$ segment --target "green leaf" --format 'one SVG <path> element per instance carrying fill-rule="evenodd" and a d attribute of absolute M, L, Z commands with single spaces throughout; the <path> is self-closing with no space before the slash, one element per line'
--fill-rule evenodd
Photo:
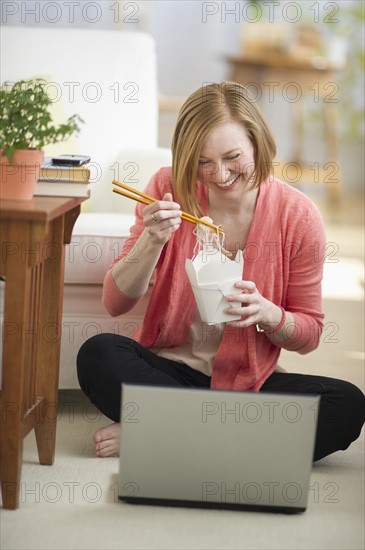
<path fill-rule="evenodd" d="M 33 79 L 29 80 L 21 80 L 15 83 L 5 82 L 0 88 L 0 115 L 2 122 L 0 129 L 0 146 L 4 149 L 4 153 L 10 161 L 15 150 L 20 149 L 33 148 L 40 149 L 49 144 L 63 141 L 72 135 L 80 132 L 80 125 L 84 121 L 76 114 L 71 117 L 64 123 L 57 126 L 53 123 L 49 108 L 52 102 L 45 88 L 47 82 L 42 79 Z"/>

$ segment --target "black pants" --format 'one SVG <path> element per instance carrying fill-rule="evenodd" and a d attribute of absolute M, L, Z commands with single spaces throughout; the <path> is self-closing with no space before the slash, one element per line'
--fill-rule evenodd
<path fill-rule="evenodd" d="M 120 402 L 121 382 L 125 383 L 162 386 L 197 387 L 209 389 L 211 378 L 183 364 L 159 357 L 129 338 L 113 334 L 100 334 L 85 342 L 79 351 L 77 362 L 79 383 L 83 391 L 100 411 L 115 422 L 120 420 Z M 346 449 L 360 434 L 364 422 L 365 410 L 365 395 L 355 386 L 348 382 L 327 377 L 288 373 L 274 372 L 264 383 L 260 392 L 316 394 L 321 396 L 320 409 L 318 417 L 317 436 L 315 447 L 314 460 L 318 460 L 336 451 Z"/>

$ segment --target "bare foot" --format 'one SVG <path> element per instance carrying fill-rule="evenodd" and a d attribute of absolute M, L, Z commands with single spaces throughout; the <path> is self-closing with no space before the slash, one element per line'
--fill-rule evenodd
<path fill-rule="evenodd" d="M 120 427 L 120 423 L 113 423 L 96 431 L 94 435 L 94 439 L 95 449 L 97 456 L 102 457 L 114 457 L 119 456 Z"/>

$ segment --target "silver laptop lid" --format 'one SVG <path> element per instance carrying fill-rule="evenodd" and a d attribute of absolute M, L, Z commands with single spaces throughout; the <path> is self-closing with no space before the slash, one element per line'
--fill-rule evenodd
<path fill-rule="evenodd" d="M 119 494 L 122 500 L 142 503 L 215 507 L 268 509 L 280 511 L 304 511 L 307 503 L 317 421 L 319 396 L 222 391 L 188 388 L 153 387 L 122 384 Z"/>

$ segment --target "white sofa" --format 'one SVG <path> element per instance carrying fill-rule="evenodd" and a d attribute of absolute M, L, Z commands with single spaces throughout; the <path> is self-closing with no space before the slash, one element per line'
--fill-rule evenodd
<path fill-rule="evenodd" d="M 46 148 L 46 155 L 64 152 L 88 154 L 92 157 L 92 197 L 84 204 L 74 229 L 72 242 L 66 249 L 64 301 L 61 349 L 60 389 L 79 388 L 76 373 L 76 354 L 82 343 L 94 334 L 102 331 L 115 332 L 132 335 L 143 318 L 147 297 L 127 316 L 120 318 L 110 318 L 101 304 L 102 281 L 107 268 L 123 245 L 133 218 L 135 203 L 112 193 L 112 178 L 127 181 L 134 187 L 143 188 L 153 173 L 161 166 L 171 164 L 171 151 L 157 147 L 158 125 L 158 98 L 156 53 L 153 39 L 147 33 L 80 29 L 4 26 L 2 30 L 1 79 L 13 81 L 38 76 L 45 77 L 49 82 L 49 92 L 53 99 L 54 116 L 60 120 L 76 112 L 85 120 L 80 134 L 66 143 Z"/>

